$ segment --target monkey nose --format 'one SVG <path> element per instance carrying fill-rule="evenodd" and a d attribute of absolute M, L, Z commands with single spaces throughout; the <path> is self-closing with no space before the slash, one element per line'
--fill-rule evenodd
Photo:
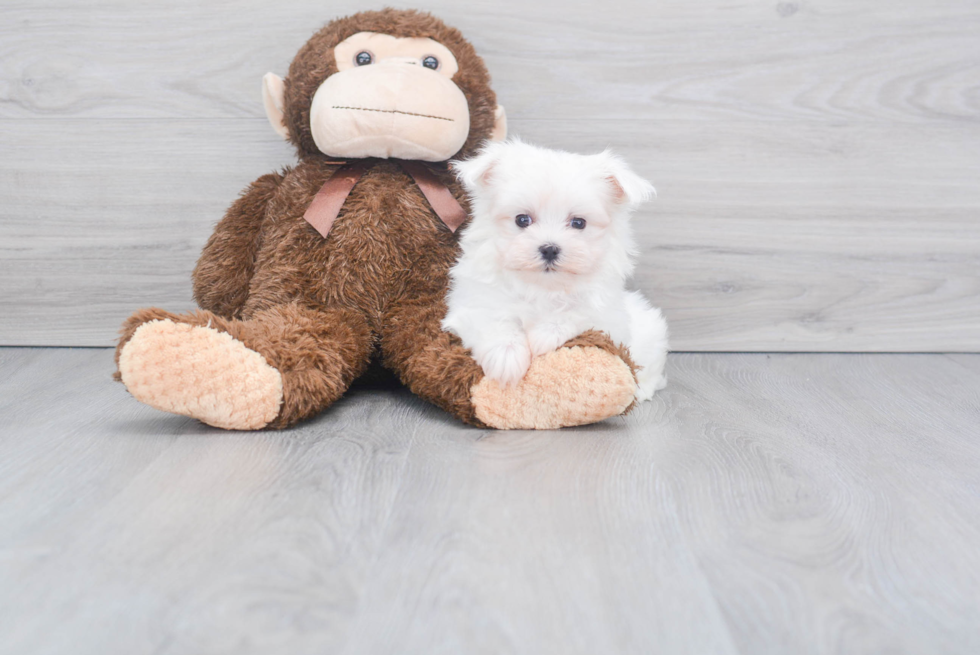
<path fill-rule="evenodd" d="M 539 252 L 544 260 L 548 263 L 553 263 L 558 257 L 560 253 L 560 248 L 554 244 L 545 244 L 539 247 Z"/>

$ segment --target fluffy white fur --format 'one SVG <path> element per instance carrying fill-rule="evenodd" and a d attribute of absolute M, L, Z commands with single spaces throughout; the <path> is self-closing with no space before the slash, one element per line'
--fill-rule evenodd
<path fill-rule="evenodd" d="M 443 328 L 458 335 L 489 377 L 509 386 L 524 377 L 533 356 L 547 353 L 590 328 L 607 332 L 615 342 L 627 346 L 635 363 L 639 366 L 637 400 L 646 401 L 665 385 L 664 368 L 668 346 L 666 323 L 660 311 L 652 307 L 640 293 L 625 290 L 625 283 L 632 273 L 636 251 L 629 219 L 634 209 L 654 194 L 654 187 L 631 171 L 621 159 L 609 152 L 586 156 L 541 148 L 513 140 L 486 146 L 476 158 L 453 164 L 472 201 L 472 219 L 459 238 L 463 253 L 451 271 L 451 285 Z M 541 246 L 558 247 L 558 258 L 549 262 Z M 515 219 L 522 214 L 531 217 L 531 225 L 520 228 Z M 585 219 L 585 229 L 573 228 L 572 218 Z"/>

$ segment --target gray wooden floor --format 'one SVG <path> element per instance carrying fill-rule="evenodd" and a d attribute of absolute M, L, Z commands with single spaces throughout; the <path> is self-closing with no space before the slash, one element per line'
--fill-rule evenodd
<path fill-rule="evenodd" d="M 0 349 L 0 652 L 7 653 L 708 653 L 980 653 L 980 355 L 672 354 L 668 389 L 632 415 L 587 428 L 550 432 L 493 432 L 466 428 L 400 389 L 361 389 L 312 422 L 287 432 L 228 433 L 139 405 L 111 380 L 111 351 L 99 349 Z"/>

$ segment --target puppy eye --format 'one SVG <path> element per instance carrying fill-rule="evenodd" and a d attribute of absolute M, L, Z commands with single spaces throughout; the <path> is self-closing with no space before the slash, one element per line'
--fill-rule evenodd
<path fill-rule="evenodd" d="M 437 58 L 433 56 L 426 56 L 422 61 L 422 65 L 427 68 L 434 70 L 438 69 L 439 65 L 439 62 Z"/>
<path fill-rule="evenodd" d="M 570 226 L 575 229 L 581 230 L 585 229 L 586 225 L 586 220 L 582 218 L 578 217 L 573 217 L 570 222 Z"/>
<path fill-rule="evenodd" d="M 373 59 L 372 55 L 368 51 L 363 51 L 358 53 L 355 57 L 355 62 L 357 66 L 361 66 L 368 65 L 372 63 Z"/>
<path fill-rule="evenodd" d="M 520 214 L 516 216 L 515 222 L 519 228 L 526 228 L 533 223 L 533 219 L 529 215 L 525 214 Z"/>

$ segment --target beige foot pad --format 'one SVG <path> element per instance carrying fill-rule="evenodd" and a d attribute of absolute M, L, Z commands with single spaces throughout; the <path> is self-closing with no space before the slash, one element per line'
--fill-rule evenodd
<path fill-rule="evenodd" d="M 636 386 L 634 378 L 628 366 L 618 357 L 597 347 L 562 348 L 534 359 L 524 379 L 516 386 L 504 388 L 495 381 L 484 378 L 473 387 L 471 400 L 478 419 L 489 426 L 500 429 L 549 429 L 593 423 L 620 414 L 633 402 Z"/>
<path fill-rule="evenodd" d="M 152 320 L 140 326 L 119 354 L 119 369 L 123 382 L 132 395 L 142 402 L 158 409 L 195 418 L 213 426 L 227 429 L 250 430 L 262 428 L 278 416 L 283 396 L 281 374 L 258 353 L 251 350 L 228 334 L 208 327 L 194 326 L 169 320 Z"/>

